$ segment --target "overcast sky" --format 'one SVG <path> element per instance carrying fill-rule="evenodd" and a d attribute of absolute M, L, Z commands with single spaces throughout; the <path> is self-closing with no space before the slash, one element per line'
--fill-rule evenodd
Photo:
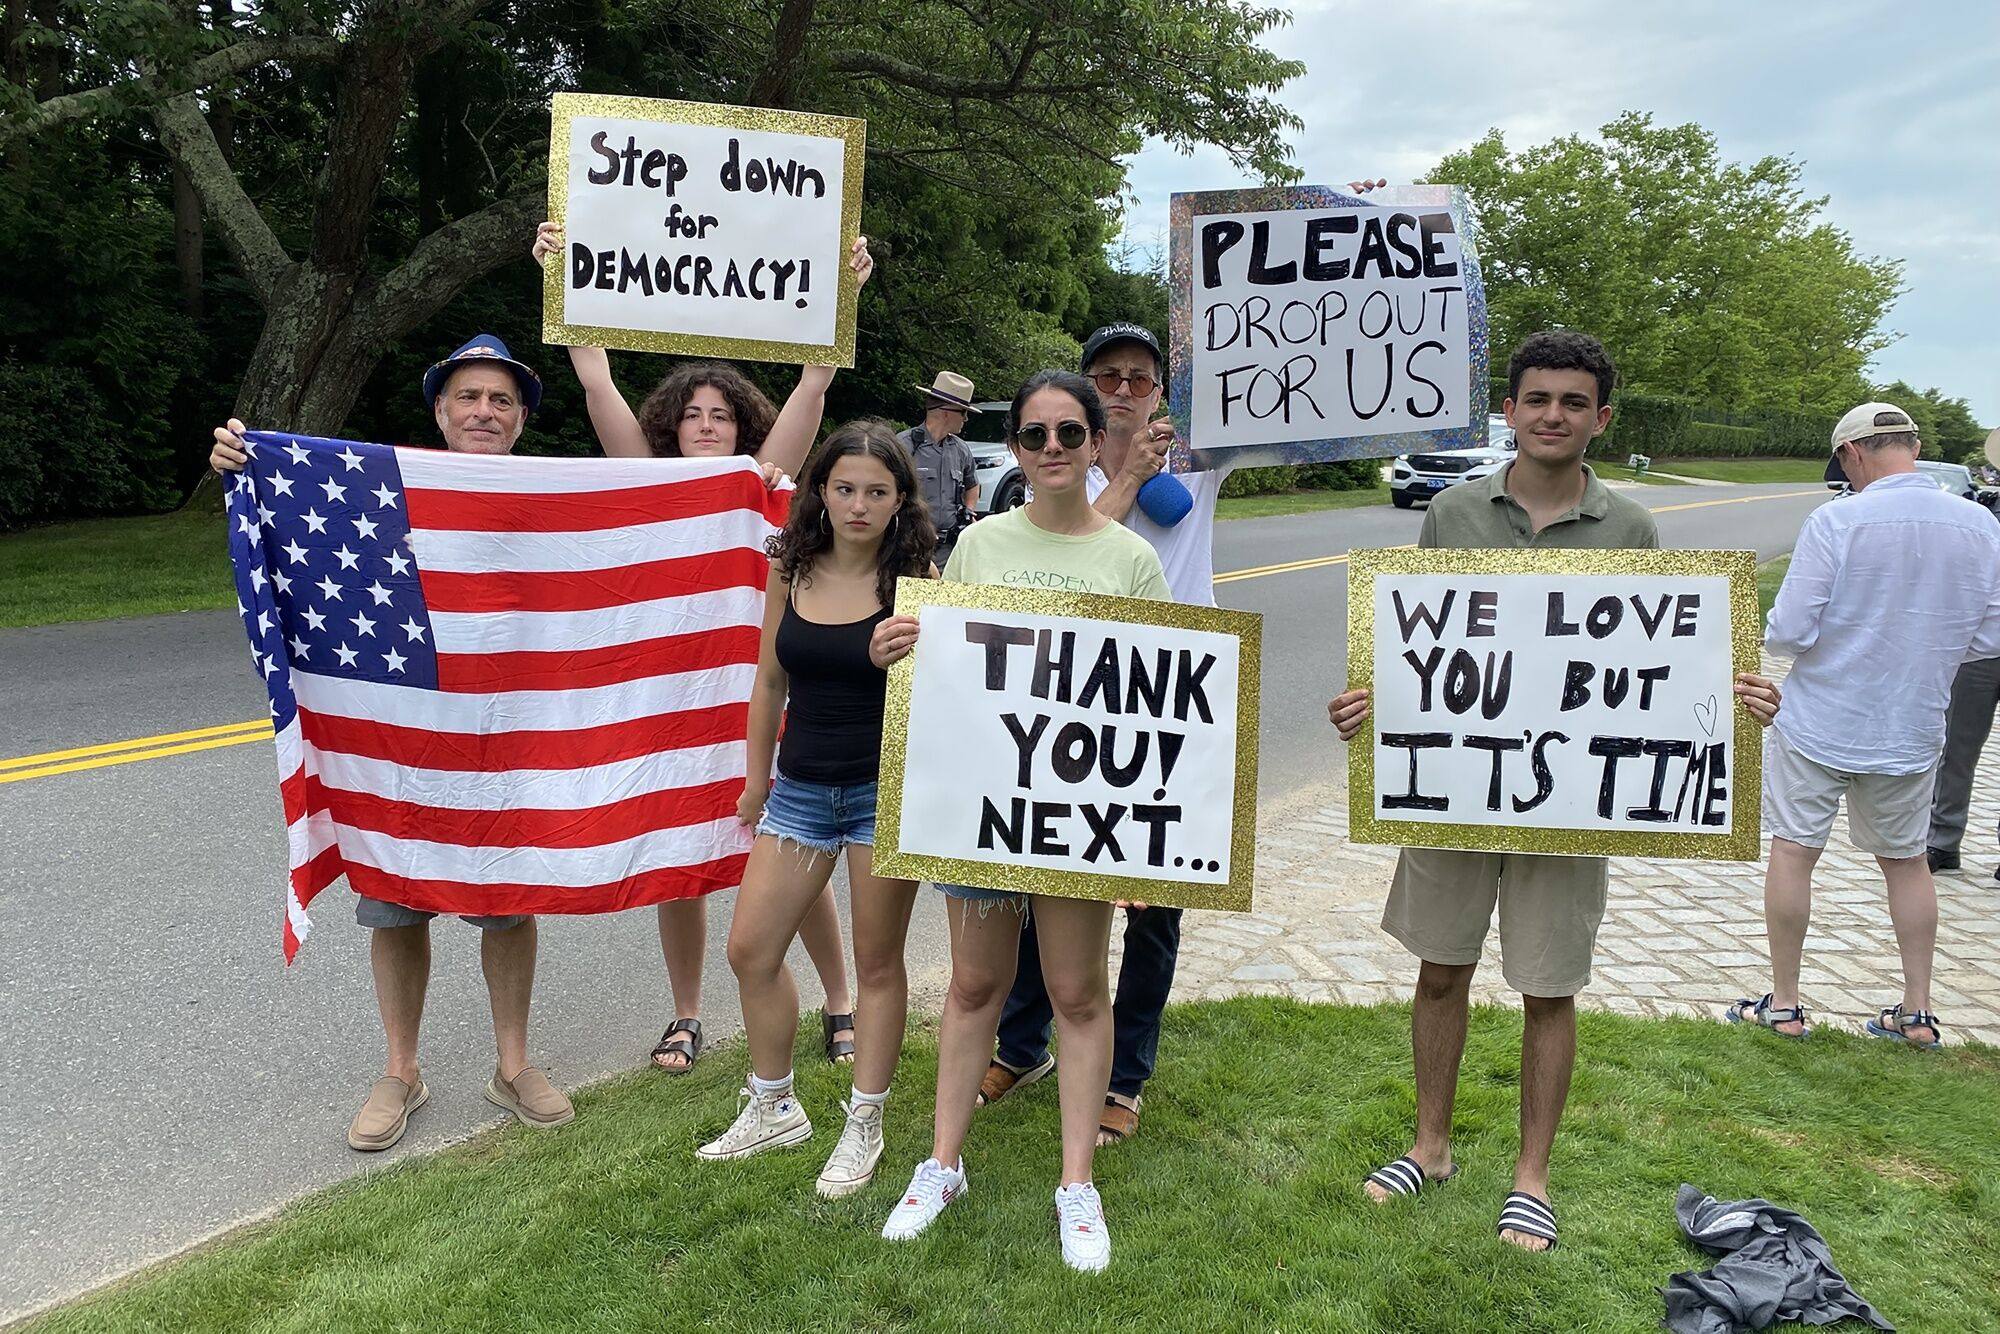
<path fill-rule="evenodd" d="M 1267 46 L 1309 68 L 1282 96 L 1305 126 L 1291 141 L 1306 183 L 1331 184 L 1371 175 L 1409 182 L 1496 126 L 1515 150 L 1565 133 L 1593 131 L 1626 109 L 1651 112 L 1660 123 L 1698 122 L 1717 136 L 1724 159 L 1747 162 L 1772 153 L 1800 160 L 1807 194 L 1831 196 L 1823 216 L 1850 233 L 1860 253 L 1905 259 L 1906 293 L 1889 312 L 1888 327 L 1903 336 L 1875 359 L 1875 375 L 1966 397 L 1984 425 L 2000 425 L 2000 4 L 1988 0 L 1882 3 L 1830 0 L 1640 5 L 1582 0 L 1296 0 L 1292 24 L 1267 36 Z M 1174 191 L 1227 188 L 1246 181 L 1219 152 L 1204 149 L 1190 158 L 1153 144 L 1133 159 L 1128 235 L 1149 246 L 1164 234 L 1168 196 Z"/>

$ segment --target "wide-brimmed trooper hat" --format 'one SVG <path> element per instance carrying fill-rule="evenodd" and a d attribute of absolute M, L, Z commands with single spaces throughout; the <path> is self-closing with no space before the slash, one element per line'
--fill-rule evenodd
<path fill-rule="evenodd" d="M 496 336 L 482 332 L 429 368 L 423 377 L 422 390 L 427 408 L 434 408 L 435 399 L 451 373 L 469 364 L 493 363 L 502 366 L 512 373 L 520 388 L 524 405 L 530 412 L 538 408 L 543 388 L 538 376 L 528 365 L 512 358 L 506 344 Z"/>
<path fill-rule="evenodd" d="M 916 387 L 927 399 L 976 414 L 981 410 L 972 401 L 974 386 L 971 380 L 954 372 L 940 371 L 931 387 Z"/>

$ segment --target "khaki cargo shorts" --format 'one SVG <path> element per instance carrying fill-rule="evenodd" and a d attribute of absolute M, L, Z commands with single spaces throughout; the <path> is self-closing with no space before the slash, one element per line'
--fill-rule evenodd
<path fill-rule="evenodd" d="M 1554 998 L 1577 995 L 1589 981 L 1596 935 L 1605 913 L 1609 863 L 1603 858 L 1405 848 L 1401 851 L 1382 922 L 1383 928 L 1422 960 L 1447 966 L 1478 963 L 1497 901 L 1503 976 L 1510 987 L 1523 995 Z"/>

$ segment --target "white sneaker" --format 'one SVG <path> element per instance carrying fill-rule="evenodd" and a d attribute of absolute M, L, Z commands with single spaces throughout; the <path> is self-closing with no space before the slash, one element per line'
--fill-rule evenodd
<path fill-rule="evenodd" d="M 891 1241 L 911 1240 L 925 1231 L 951 1201 L 969 1191 L 969 1183 L 962 1166 L 955 1170 L 945 1168 L 931 1157 L 918 1166 L 904 1195 L 885 1223 L 882 1236 Z"/>
<path fill-rule="evenodd" d="M 1093 1184 L 1087 1182 L 1058 1188 L 1054 1196 L 1063 1261 L 1072 1269 L 1094 1273 L 1106 1269 L 1110 1259 L 1111 1243 L 1100 1197 Z"/>
<path fill-rule="evenodd" d="M 740 1091 L 742 1106 L 734 1123 L 718 1138 L 695 1149 L 697 1157 L 711 1162 L 747 1157 L 758 1153 L 799 1143 L 811 1138 L 812 1125 L 793 1093 L 770 1098 L 754 1096 L 747 1087 Z"/>
<path fill-rule="evenodd" d="M 820 1196 L 831 1199 L 846 1196 L 862 1189 L 871 1181 L 883 1150 L 882 1107 L 878 1104 L 862 1104 L 850 1107 L 842 1133 L 832 1153 L 818 1177 L 816 1189 Z"/>

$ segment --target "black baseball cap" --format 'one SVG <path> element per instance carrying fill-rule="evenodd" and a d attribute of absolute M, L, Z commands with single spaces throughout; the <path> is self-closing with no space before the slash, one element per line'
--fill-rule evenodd
<path fill-rule="evenodd" d="M 1165 358 L 1158 340 L 1148 328 L 1129 322 L 1120 322 L 1098 328 L 1083 342 L 1080 371 L 1086 371 L 1099 352 L 1109 345 L 1124 342 L 1133 342 L 1144 346 L 1152 355 L 1161 371 L 1165 370 Z"/>

